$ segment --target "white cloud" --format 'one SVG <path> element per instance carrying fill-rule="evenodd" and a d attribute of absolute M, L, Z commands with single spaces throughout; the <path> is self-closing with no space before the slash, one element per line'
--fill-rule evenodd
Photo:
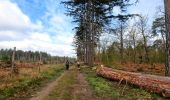
<path fill-rule="evenodd" d="M 29 37 L 31 40 L 42 41 L 47 42 L 51 42 L 50 36 L 46 33 L 44 33 L 32 32 Z"/>
<path fill-rule="evenodd" d="M 19 31 L 31 29 L 37 29 L 41 28 L 41 24 L 36 24 L 38 25 L 31 23 L 31 22 L 28 16 L 27 16 L 21 11 L 17 5 L 18 4 L 12 3 L 8 0 L 1 0 L 0 3 L 0 30 L 15 30 Z"/>
<path fill-rule="evenodd" d="M 5 41 L 0 41 L 0 48 L 8 48 L 17 47 L 17 49 L 25 50 L 40 51 L 45 51 L 53 55 L 66 56 L 75 56 L 75 51 L 73 50 L 72 43 L 72 39 L 71 35 L 64 34 L 56 35 L 52 37 L 49 34 L 45 33 L 31 32 L 33 33 L 27 33 L 27 35 L 21 36 L 24 35 L 20 33 L 15 33 L 13 32 L 11 33 L 9 32 L 6 37 L 9 38 L 7 41 L 7 39 L 3 40 Z M 2 37 L 4 38 L 5 36 L 4 35 L 0 34 L 0 37 Z M 19 34 L 17 36 L 16 34 Z M 21 37 L 17 37 L 19 36 L 20 36 Z M 10 38 L 8 37 L 12 37 Z M 1 38 L 0 39 L 1 40 Z"/>
<path fill-rule="evenodd" d="M 153 0 L 155 1 L 151 0 L 139 0 L 139 4 L 138 2 L 137 4 L 132 6 L 128 9 L 129 11 L 129 13 L 136 14 L 141 14 L 145 16 L 148 16 L 150 24 L 151 24 L 152 21 L 156 12 L 156 8 L 159 6 L 163 6 L 163 2 L 164 4 L 163 0 Z"/>
<path fill-rule="evenodd" d="M 20 8 L 15 3 L 11 2 L 8 0 L 0 0 L 0 48 L 10 48 L 17 47 L 17 49 L 25 50 L 40 51 L 44 51 L 49 53 L 53 55 L 66 56 L 75 56 L 75 54 L 72 46 L 73 34 L 72 34 L 65 29 L 69 27 L 68 24 L 67 26 L 68 20 L 64 14 L 55 14 L 55 11 L 48 11 L 44 18 L 45 21 L 46 19 L 49 25 L 48 27 L 43 26 L 41 21 L 37 21 L 36 23 L 31 22 L 30 18 L 22 12 Z M 48 33 L 52 32 L 56 34 L 55 35 L 51 35 Z"/>
<path fill-rule="evenodd" d="M 61 32 L 63 31 L 59 32 L 57 32 L 59 33 L 52 38 L 57 41 L 55 42 L 58 43 L 59 43 L 67 45 L 71 45 L 73 41 L 73 34 L 65 32 Z"/>
<path fill-rule="evenodd" d="M 16 46 L 18 50 L 19 49 L 25 50 L 40 51 L 45 51 L 53 55 L 66 56 L 74 56 L 74 54 L 73 47 L 69 45 L 57 44 L 49 42 L 39 41 L 40 40 L 35 40 L 25 39 L 27 40 L 19 41 L 4 41 L 0 42 L 0 47 L 3 48 L 10 48 Z"/>
<path fill-rule="evenodd" d="M 56 24 L 62 25 L 65 24 L 64 18 L 66 17 L 64 16 L 59 15 L 61 16 L 54 15 L 56 16 L 54 16 L 50 19 L 51 23 L 55 25 Z"/>
<path fill-rule="evenodd" d="M 49 20 L 49 23 L 51 26 L 52 31 L 65 31 L 66 26 L 67 28 L 66 22 L 67 24 L 66 20 L 67 22 L 66 16 L 62 15 L 58 15 L 54 14 Z"/>
<path fill-rule="evenodd" d="M 24 36 L 25 38 L 27 36 L 26 32 L 25 34 L 17 31 L 13 31 L 9 30 L 10 31 L 7 30 L 5 31 L 0 31 L 0 42 L 3 41 L 9 41 L 18 40 L 22 40 Z"/>

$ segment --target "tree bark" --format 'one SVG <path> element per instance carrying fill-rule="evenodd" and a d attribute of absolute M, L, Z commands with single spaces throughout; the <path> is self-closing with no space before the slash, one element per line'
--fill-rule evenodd
<path fill-rule="evenodd" d="M 15 46 L 13 52 L 12 57 L 12 61 L 11 65 L 12 69 L 12 73 L 17 74 L 18 74 L 18 70 L 16 66 L 15 65 L 15 58 L 16 48 Z"/>
<path fill-rule="evenodd" d="M 136 63 L 136 44 L 135 33 L 131 33 L 133 34 L 132 39 L 133 37 L 133 42 L 134 50 L 133 48 L 134 53 L 133 58 L 134 63 Z"/>
<path fill-rule="evenodd" d="M 170 76 L 170 0 L 164 0 L 165 10 L 165 16 L 166 30 L 166 65 L 165 63 L 166 69 L 165 74 L 166 76 Z"/>
<path fill-rule="evenodd" d="M 141 27 L 140 25 L 141 29 L 141 33 L 143 37 L 144 46 L 145 54 L 145 60 L 148 64 L 149 60 L 149 53 L 147 45 L 147 38 L 145 34 L 145 29 L 146 25 L 145 25 L 147 22 L 145 18 L 143 17 L 140 18 L 140 23 Z"/>
<path fill-rule="evenodd" d="M 166 42 L 164 33 L 161 31 L 161 34 L 163 42 L 164 50 L 166 47 Z M 162 29 L 161 28 L 161 30 L 162 30 Z"/>
<path fill-rule="evenodd" d="M 120 40 L 121 46 L 120 50 L 121 58 L 121 63 L 125 62 L 124 61 L 124 57 L 123 52 L 124 54 L 123 41 L 123 22 L 121 22 L 120 37 L 121 39 Z"/>
<path fill-rule="evenodd" d="M 38 71 L 40 72 L 41 71 L 40 67 L 42 63 L 42 53 L 40 51 L 39 56 L 39 62 Z"/>

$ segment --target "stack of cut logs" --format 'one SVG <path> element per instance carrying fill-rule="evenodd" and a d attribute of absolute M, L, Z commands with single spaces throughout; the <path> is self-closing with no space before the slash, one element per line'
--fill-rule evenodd
<path fill-rule="evenodd" d="M 150 92 L 152 92 L 160 94 L 165 97 L 170 97 L 170 77 L 166 77 L 153 75 L 148 75 L 139 73 L 129 72 L 118 70 L 113 69 L 105 67 L 101 66 L 103 67 L 98 68 L 96 72 L 98 76 L 100 76 L 111 80 L 120 81 L 126 81 L 130 84 L 137 86 L 146 90 Z"/>

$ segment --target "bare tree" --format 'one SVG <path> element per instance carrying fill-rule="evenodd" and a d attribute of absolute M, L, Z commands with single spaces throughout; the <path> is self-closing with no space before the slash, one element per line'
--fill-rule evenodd
<path fill-rule="evenodd" d="M 147 37 L 146 33 L 147 29 L 147 19 L 148 21 L 147 17 L 140 16 L 139 20 L 138 25 L 139 30 L 143 38 L 143 44 L 145 52 L 145 61 L 148 62 L 149 62 L 149 51 L 147 45 Z"/>
<path fill-rule="evenodd" d="M 107 52 L 107 48 L 109 44 L 110 40 L 108 34 L 106 34 L 101 38 L 100 42 L 100 46 L 102 55 L 102 58 L 103 62 L 104 62 L 108 64 L 109 62 L 109 60 Z"/>
<path fill-rule="evenodd" d="M 119 51 L 120 49 L 120 55 L 121 63 L 124 63 L 124 34 L 126 26 L 126 22 L 125 22 L 121 20 L 119 20 L 118 24 L 118 28 L 113 31 L 113 33 L 117 36 L 119 40 L 120 46 Z"/>
<path fill-rule="evenodd" d="M 166 76 L 170 76 L 170 0 L 164 0 L 165 10 L 165 16 L 166 30 L 166 65 L 165 63 L 166 69 L 165 74 Z"/>
<path fill-rule="evenodd" d="M 137 34 L 136 29 L 136 25 L 134 24 L 130 29 L 129 33 L 129 37 L 132 44 L 133 50 L 133 62 L 136 63 L 136 42 Z"/>
<path fill-rule="evenodd" d="M 121 22 L 120 27 L 120 43 L 121 45 L 120 49 L 121 59 L 121 63 L 125 62 L 124 61 L 124 44 L 123 46 L 124 41 L 123 37 L 124 33 L 123 31 L 124 29 L 123 24 L 125 23 Z"/>

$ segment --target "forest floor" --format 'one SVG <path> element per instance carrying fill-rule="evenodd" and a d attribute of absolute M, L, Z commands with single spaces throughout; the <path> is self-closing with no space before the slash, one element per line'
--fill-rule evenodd
<path fill-rule="evenodd" d="M 107 66 L 115 69 L 117 69 L 127 71 L 133 72 L 137 72 L 145 74 L 149 74 L 163 76 L 165 75 L 164 71 L 165 73 L 165 65 L 160 63 L 147 64 L 145 63 L 140 64 L 138 63 L 127 62 L 125 63 L 120 64 L 122 63 L 113 63 L 112 66 Z"/>
<path fill-rule="evenodd" d="M 119 84 L 118 82 L 105 79 L 96 75 L 95 69 L 85 66 L 81 66 L 81 71 L 77 70 L 74 66 L 71 66 L 71 69 L 67 71 L 63 70 L 64 66 L 62 65 L 51 67 L 48 68 L 47 72 L 42 72 L 36 79 L 27 81 L 28 79 L 24 81 L 20 85 L 16 87 L 17 86 L 14 87 L 15 91 L 13 91 L 13 88 L 8 88 L 10 89 L 4 91 L 4 93 L 0 94 L 1 95 L 7 95 L 6 92 L 8 93 L 12 93 L 18 90 L 19 92 L 13 96 L 11 96 L 6 100 L 59 100 L 165 100 L 167 99 L 163 98 L 156 94 L 150 93 L 144 90 L 137 87 L 132 86 L 128 84 Z M 21 93 L 18 89 L 22 88 Z M 47 81 L 41 81 L 45 79 Z"/>
<path fill-rule="evenodd" d="M 82 68 L 81 71 L 86 78 L 87 82 L 88 80 L 89 85 L 91 88 L 93 92 L 93 94 L 95 94 L 97 98 L 97 100 L 169 100 L 168 98 L 164 98 L 157 94 L 148 92 L 144 90 L 141 88 L 128 84 L 123 83 L 119 84 L 120 83 L 116 81 L 112 81 L 96 75 L 95 68 L 91 68 L 85 67 L 87 68 Z"/>
<path fill-rule="evenodd" d="M 77 69 L 73 68 L 68 71 L 66 71 L 64 75 L 59 79 L 52 91 L 53 92 L 50 92 L 48 96 L 43 99 L 46 100 L 95 100 L 95 95 L 93 95 L 93 94 L 90 87 L 89 87 L 88 83 L 85 79 L 85 78 L 82 73 L 80 73 Z"/>
<path fill-rule="evenodd" d="M 98 77 L 95 72 L 95 68 L 94 70 L 86 66 L 83 66 L 79 72 L 76 68 L 72 68 L 68 71 L 65 71 L 64 74 L 57 79 L 53 82 L 48 84 L 45 88 L 42 88 L 42 90 L 38 92 L 37 93 L 31 100 L 165 100 L 167 99 L 163 98 L 156 94 L 150 93 L 142 89 L 126 84 L 120 84 L 117 82 L 108 80 L 101 77 Z"/>

